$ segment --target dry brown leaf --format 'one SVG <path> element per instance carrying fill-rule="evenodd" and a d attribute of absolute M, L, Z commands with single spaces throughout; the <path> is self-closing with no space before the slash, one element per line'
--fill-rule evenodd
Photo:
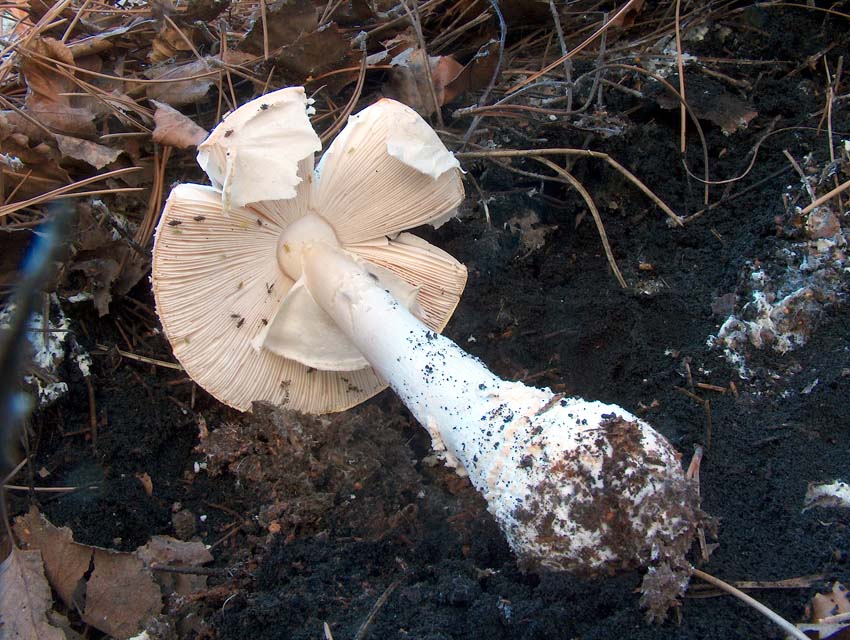
<path fill-rule="evenodd" d="M 318 28 L 318 14 L 312 0 L 278 0 L 266 4 L 266 29 L 270 49 L 291 45 L 303 36 L 313 32 Z M 244 51 L 259 54 L 264 53 L 264 36 L 262 18 L 258 15 L 251 28 L 241 43 L 239 48 Z"/>
<path fill-rule="evenodd" d="M 450 56 L 427 56 L 430 67 L 431 79 L 437 102 L 436 108 L 426 70 L 426 54 L 422 49 L 410 47 L 404 50 L 393 58 L 389 75 L 390 79 L 385 89 L 386 94 L 408 105 L 425 118 L 446 102 L 445 87 L 457 78 L 463 70 L 463 66 Z"/>
<path fill-rule="evenodd" d="M 181 53 L 191 52 L 192 48 L 188 44 L 194 40 L 194 29 L 188 28 L 183 28 L 182 33 L 166 23 L 161 27 L 159 32 L 152 42 L 148 56 L 152 63 L 158 63 L 174 57 Z"/>
<path fill-rule="evenodd" d="M 14 192 L 13 202 L 22 201 L 73 182 L 69 175 L 54 159 L 55 151 L 45 144 L 41 144 L 31 150 L 16 134 L 4 140 L 0 140 L 0 147 L 4 152 L 0 157 L 0 169 L 5 180 L 3 198 L 7 199 Z"/>
<path fill-rule="evenodd" d="M 14 548 L 11 553 L 0 565 L 0 637 L 16 640 L 66 640 L 63 632 L 49 623 L 47 615 L 52 608 L 52 600 L 49 586 L 45 577 L 40 551 L 24 551 Z"/>
<path fill-rule="evenodd" d="M 335 22 L 320 25 L 318 12 L 312 0 L 278 0 L 267 5 L 265 25 L 267 30 L 269 50 L 281 50 L 274 59 L 278 66 L 287 71 L 299 82 L 307 82 L 313 77 L 329 70 L 352 66 L 359 61 L 359 54 L 352 49 L 350 36 L 340 31 Z M 264 54 L 264 40 L 263 23 L 258 12 L 252 27 L 239 46 L 240 50 L 259 55 Z M 332 94 L 355 77 L 347 74 L 337 74 L 321 80 Z"/>
<path fill-rule="evenodd" d="M 26 46 L 21 48 L 22 63 L 21 70 L 26 79 L 27 91 L 25 102 L 25 110 L 34 116 L 40 122 L 53 130 L 68 135 L 90 137 L 95 135 L 94 114 L 90 109 L 72 104 L 71 97 L 65 94 L 75 92 L 77 88 L 72 80 L 59 72 L 54 66 L 42 59 L 46 57 L 65 64 L 74 65 L 73 55 L 66 45 L 54 39 L 34 37 Z"/>
<path fill-rule="evenodd" d="M 137 549 L 135 553 L 148 567 L 154 564 L 161 566 L 173 565 L 198 567 L 212 561 L 213 557 L 201 541 L 183 541 L 167 536 L 154 536 L 147 544 Z M 165 572 L 154 572 L 154 576 L 166 592 L 175 592 L 182 596 L 187 596 L 206 588 L 206 576 Z"/>
<path fill-rule="evenodd" d="M 202 59 L 187 63 L 161 65 L 153 67 L 144 74 L 150 79 L 163 80 L 170 80 L 170 82 L 151 84 L 145 85 L 146 96 L 150 99 L 169 104 L 176 107 L 196 103 L 203 100 L 212 86 L 217 82 L 218 72 L 202 77 L 193 77 L 213 71 L 217 71 L 214 65 L 215 58 L 208 56 Z"/>
<path fill-rule="evenodd" d="M 80 273 L 85 277 L 83 282 L 75 278 L 67 279 L 63 284 L 63 293 L 66 297 L 88 294 L 101 316 L 108 314 L 113 295 L 124 295 L 143 277 L 149 267 L 147 254 L 134 248 L 132 237 L 135 227 L 121 217 L 114 214 L 103 203 L 84 200 L 78 203 L 79 216 L 74 236 L 74 254 L 68 264 L 67 273 Z"/>
<path fill-rule="evenodd" d="M 476 54 L 456 77 L 445 86 L 445 102 L 449 103 L 464 94 L 481 90 L 489 85 L 498 61 L 499 41 L 492 40 L 480 47 Z"/>
<path fill-rule="evenodd" d="M 152 102 L 156 108 L 154 115 L 155 128 L 153 134 L 153 140 L 159 144 L 182 148 L 196 147 L 208 136 L 208 132 L 196 124 L 192 120 L 169 105 L 164 103 L 153 100 Z"/>
<path fill-rule="evenodd" d="M 121 271 L 121 266 L 119 261 L 109 258 L 93 258 L 89 260 L 75 261 L 70 267 L 70 272 L 81 272 L 85 277 L 94 303 L 100 317 L 108 314 L 112 296 L 112 288 Z"/>
<path fill-rule="evenodd" d="M 162 607 L 161 592 L 151 574 L 135 554 L 115 552 L 74 542 L 71 530 L 67 528 L 56 528 L 34 506 L 26 515 L 15 519 L 14 530 L 21 544 L 32 550 L 40 550 L 44 559 L 45 572 L 51 584 L 69 607 L 83 612 L 84 621 L 102 631 L 118 638 L 130 637 L 142 630 L 149 619 L 160 612 Z M 86 577 L 91 568 L 93 573 Z"/>
<path fill-rule="evenodd" d="M 507 221 L 507 226 L 512 232 L 520 234 L 520 243 L 521 247 L 524 251 L 522 258 L 544 246 L 547 236 L 558 228 L 557 225 L 548 225 L 542 224 L 538 215 L 535 211 L 528 210 L 521 216 L 516 216 Z"/>
<path fill-rule="evenodd" d="M 127 34 L 133 27 L 132 23 L 123 25 L 107 30 L 103 30 L 93 35 L 85 37 L 68 44 L 69 49 L 80 67 L 83 65 L 83 58 L 94 55 L 112 48 L 114 44 L 111 39 Z"/>
<path fill-rule="evenodd" d="M 627 29 L 633 25 L 643 9 L 645 2 L 644 0 L 635 0 L 628 10 L 610 21 L 610 27 L 617 27 Z"/>
<path fill-rule="evenodd" d="M 99 170 L 116 161 L 121 154 L 122 150 L 95 143 L 87 140 L 64 135 L 56 134 L 56 138 L 59 149 L 63 156 L 84 162 Z"/>
<path fill-rule="evenodd" d="M 750 121 L 759 114 L 742 100 L 727 92 L 721 85 L 703 78 L 687 76 L 687 102 L 691 111 L 698 119 L 710 121 L 720 127 L 725 135 L 730 135 L 742 129 L 746 129 Z M 657 103 L 664 109 L 679 109 L 680 105 L 679 99 L 665 91 L 660 91 L 655 97 Z"/>
<path fill-rule="evenodd" d="M 71 609 L 83 606 L 80 594 L 80 587 L 84 586 L 84 575 L 90 568 L 91 548 L 74 542 L 72 531 L 68 527 L 57 528 L 44 518 L 34 506 L 26 515 L 15 519 L 14 531 L 20 542 L 28 548 L 41 550 L 44 561 L 45 572 L 50 583 L 64 603 Z"/>
<path fill-rule="evenodd" d="M 15 190 L 14 201 L 20 201 L 68 184 L 73 181 L 65 169 L 59 165 L 60 155 L 57 150 L 54 136 L 40 128 L 14 111 L 2 111 L 0 115 L 0 147 L 4 155 L 0 158 L 0 169 L 4 175 L 6 192 L 1 195 L 4 199 Z"/>
<path fill-rule="evenodd" d="M 160 589 L 142 561 L 133 554 L 117 552 L 93 547 L 93 557 L 94 570 L 87 582 L 83 620 L 102 631 L 117 638 L 129 638 L 139 633 L 153 617 L 161 612 L 162 602 Z"/>
<path fill-rule="evenodd" d="M 182 16 L 184 22 L 194 23 L 195 21 L 208 22 L 212 20 L 230 7 L 230 0 L 189 0 L 185 5 L 185 10 Z"/>

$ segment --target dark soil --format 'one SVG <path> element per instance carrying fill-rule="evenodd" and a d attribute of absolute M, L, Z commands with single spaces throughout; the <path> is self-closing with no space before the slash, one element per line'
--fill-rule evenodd
<path fill-rule="evenodd" d="M 707 446 L 701 474 L 702 506 L 719 521 L 717 545 L 703 569 L 726 580 L 777 580 L 818 573 L 817 587 L 850 581 L 850 514 L 840 509 L 801 509 L 808 482 L 847 479 L 850 381 L 850 315 L 845 297 L 830 303 L 805 346 L 786 354 L 752 349 L 752 378 L 743 381 L 708 342 L 726 316 L 711 310 L 718 297 L 738 291 L 748 264 L 759 260 L 768 271 L 791 223 L 782 194 L 798 194 L 798 178 L 782 151 L 821 167 L 829 160 L 825 134 L 817 132 L 825 91 L 821 56 L 810 67 L 805 59 L 832 46 L 827 61 L 850 60 L 847 21 L 812 11 L 754 10 L 723 24 L 732 34 L 688 45 L 695 56 L 779 61 L 773 66 L 724 64 L 723 72 L 752 84 L 744 93 L 695 72 L 685 78 L 709 97 L 720 90 L 737 94 L 759 113 L 747 128 L 726 137 L 710 120 L 703 120 L 714 179 L 734 176 L 746 169 L 753 147 L 768 131 L 794 127 L 765 139 L 751 173 L 729 187 L 713 187 L 713 200 L 752 189 L 680 228 L 670 228 L 663 213 L 605 163 L 581 159 L 571 168 L 600 205 L 607 234 L 630 288 L 621 290 L 611 273 L 590 215 L 575 224 L 585 207 L 574 191 L 515 175 L 486 162 L 465 164 L 491 198 L 489 226 L 473 191 L 458 220 L 418 232 L 468 265 L 470 283 L 445 333 L 505 377 L 619 405 L 644 417 L 677 446 L 687 464 L 696 444 Z M 326 622 L 334 638 L 415 638 L 419 640 L 537 638 L 780 638 L 780 631 L 754 611 L 727 597 L 686 598 L 679 615 L 658 626 L 647 625 L 638 606 L 640 571 L 591 581 L 564 574 L 522 574 L 482 501 L 463 478 L 429 461 L 430 439 L 389 391 L 344 415 L 310 420 L 261 408 L 252 417 L 224 409 L 174 371 L 123 359 L 112 351 L 95 357 L 93 382 L 100 425 L 96 439 L 74 434 L 90 424 L 86 385 L 68 366 L 69 396 L 34 417 L 38 456 L 34 469 L 47 468 L 55 485 L 95 484 L 100 488 L 39 501 L 50 521 L 71 527 L 77 541 L 131 550 L 155 534 L 198 536 L 212 547 L 217 566 L 233 568 L 233 577 L 212 579 L 202 627 L 207 637 L 319 639 Z M 605 94 L 609 113 L 629 113 L 625 133 L 608 138 L 553 123 L 534 132 L 549 146 L 586 147 L 612 154 L 683 216 L 701 209 L 702 185 L 687 178 L 678 159 L 678 111 L 611 91 Z M 73 311 L 83 346 L 125 347 L 115 325 L 130 319 L 137 305 L 121 300 L 104 320 Z M 815 588 L 758 591 L 757 597 L 792 621 L 802 621 Z M 529 250 L 508 222 L 532 211 L 552 229 L 539 248 Z M 525 135 L 506 120 L 494 140 L 507 148 Z M 699 137 L 690 129 L 688 161 L 696 174 L 702 173 Z M 845 103 L 833 113 L 833 130 L 847 137 L 850 125 Z M 215 434 L 222 428 L 252 440 L 243 451 Z M 221 456 L 205 470 L 196 466 L 216 445 Z M 129 295 L 152 306 L 145 283 Z M 681 388 L 710 401 L 710 434 L 705 408 Z M 158 358 L 171 359 L 168 344 L 156 337 Z M 145 472 L 154 483 L 149 497 L 136 476 Z M 200 420 L 212 434 L 198 452 Z M 723 393 L 690 385 L 697 382 L 728 389 Z M 532 172 L 542 169 L 530 160 L 517 165 Z M 18 497 L 12 510 L 26 507 Z"/>

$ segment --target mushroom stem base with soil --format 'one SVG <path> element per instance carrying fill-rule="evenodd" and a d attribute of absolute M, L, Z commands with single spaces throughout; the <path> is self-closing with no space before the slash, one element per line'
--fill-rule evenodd
<path fill-rule="evenodd" d="M 502 380 L 448 339 L 426 327 L 375 280 L 350 253 L 319 241 L 302 249 L 303 278 L 309 293 L 389 384 L 431 436 L 434 448 L 448 465 L 467 475 L 483 496 L 524 569 L 565 570 L 584 575 L 597 575 L 640 566 L 648 567 L 641 598 L 650 618 L 661 619 L 685 589 L 692 569 L 685 558 L 701 513 L 693 486 L 684 478 L 679 455 L 667 440 L 646 423 L 617 406 L 558 396 L 550 391 Z"/>

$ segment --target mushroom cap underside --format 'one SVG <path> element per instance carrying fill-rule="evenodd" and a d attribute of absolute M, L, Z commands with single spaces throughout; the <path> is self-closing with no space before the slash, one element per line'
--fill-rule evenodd
<path fill-rule="evenodd" d="M 342 411 L 374 395 L 387 385 L 369 366 L 360 366 L 349 350 L 331 348 L 314 362 L 297 349 L 284 358 L 261 345 L 276 314 L 296 298 L 299 283 L 282 271 L 275 253 L 284 230 L 309 215 L 319 216 L 331 226 L 341 248 L 374 266 L 374 271 L 403 282 L 423 323 L 440 332 L 455 309 L 466 282 L 466 269 L 451 256 L 404 230 L 424 224 L 439 225 L 454 214 L 464 195 L 458 162 L 416 112 L 399 102 L 383 99 L 353 116 L 325 153 L 316 171 L 312 151 L 319 147 L 308 117 L 312 110 L 302 88 L 286 88 L 251 101 L 229 114 L 200 147 L 199 160 L 214 186 L 184 184 L 174 188 L 164 208 L 155 239 L 152 280 L 158 313 L 175 354 L 190 376 L 220 401 L 244 411 L 257 399 L 312 413 Z M 334 367 L 334 357 L 348 356 L 345 366 Z M 297 142 L 277 154 L 286 141 Z M 320 328 L 329 324 L 305 322 Z"/>
<path fill-rule="evenodd" d="M 346 410 L 385 389 L 386 384 L 370 366 L 352 371 L 319 370 L 252 345 L 285 300 L 295 283 L 279 270 L 274 253 L 281 226 L 281 219 L 250 207 L 235 207 L 223 214 L 219 193 L 215 188 L 189 184 L 176 186 L 168 200 L 157 229 L 152 275 L 157 311 L 176 358 L 192 378 L 220 401 L 240 410 L 249 410 L 253 401 L 264 401 L 309 413 L 322 413 Z M 442 330 L 456 307 L 466 281 L 466 269 L 446 253 L 409 233 L 400 233 L 395 239 L 381 238 L 368 242 L 349 245 L 344 248 L 362 259 L 390 271 L 417 289 L 417 304 L 423 311 L 422 320 L 435 331 Z"/>

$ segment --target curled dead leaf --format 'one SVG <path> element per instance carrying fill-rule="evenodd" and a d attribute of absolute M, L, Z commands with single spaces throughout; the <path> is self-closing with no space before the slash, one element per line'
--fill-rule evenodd
<path fill-rule="evenodd" d="M 160 589 L 140 558 L 133 554 L 113 551 L 74 542 L 71 530 L 66 527 L 56 528 L 33 506 L 26 515 L 15 519 L 14 531 L 21 544 L 29 550 L 41 552 L 46 576 L 68 607 L 82 612 L 83 621 L 104 632 L 118 638 L 129 638 L 143 630 L 148 621 L 162 611 L 162 601 Z"/>
<path fill-rule="evenodd" d="M 445 102 L 450 102 L 467 93 L 478 91 L 487 87 L 494 73 L 498 60 L 499 41 L 491 40 L 481 46 L 473 58 L 466 64 L 461 72 L 445 86 Z"/>
<path fill-rule="evenodd" d="M 266 35 L 269 51 L 276 51 L 275 62 L 297 80 L 303 82 L 326 71 L 351 66 L 359 59 L 359 53 L 352 49 L 350 36 L 342 32 L 333 21 L 319 25 L 319 15 L 313 0 L 279 0 L 267 4 L 265 20 L 261 19 L 259 8 L 251 28 L 239 46 L 239 50 L 258 55 L 265 54 Z M 321 81 L 332 93 L 352 80 L 353 76 L 346 74 L 336 74 Z"/>
<path fill-rule="evenodd" d="M 169 105 L 164 103 L 153 100 L 156 109 L 154 115 L 155 128 L 153 134 L 153 140 L 159 144 L 182 148 L 196 147 L 208 136 L 208 132 L 196 124 L 192 120 Z"/>
<path fill-rule="evenodd" d="M 166 82 L 144 85 L 147 98 L 174 106 L 182 106 L 199 102 L 206 98 L 207 93 L 217 80 L 218 74 L 214 66 L 215 57 L 208 56 L 201 59 L 186 63 L 157 65 L 144 73 L 148 78 Z"/>
<path fill-rule="evenodd" d="M 49 586 L 45 577 L 41 553 L 37 551 L 23 551 L 19 549 L 13 549 L 9 556 L 0 565 L 0 634 L 4 638 L 19 640 L 65 640 L 65 634 L 59 629 L 51 625 L 48 619 L 48 613 L 52 608 L 52 600 Z"/>
<path fill-rule="evenodd" d="M 84 162 L 99 170 L 116 161 L 121 154 L 122 150 L 95 143 L 90 141 L 74 137 L 57 134 L 56 138 L 59 149 L 63 156 Z"/>
<path fill-rule="evenodd" d="M 167 23 L 160 28 L 159 32 L 152 42 L 148 58 L 154 63 L 158 63 L 174 57 L 182 53 L 191 52 L 193 48 L 189 45 L 194 41 L 194 29 L 188 28 L 183 28 L 182 33 Z"/>
<path fill-rule="evenodd" d="M 425 118 L 433 113 L 446 102 L 446 88 L 464 69 L 452 56 L 427 56 L 424 50 L 410 46 L 394 57 L 391 62 L 392 68 L 389 74 L 389 82 L 384 89 L 386 94 L 408 105 Z M 426 69 L 426 57 L 429 65 L 434 92 L 433 97 Z M 433 103 L 436 96 L 437 106 Z"/>
<path fill-rule="evenodd" d="M 58 66 L 51 65 L 47 60 L 52 60 L 68 65 L 74 65 L 74 57 L 66 45 L 52 38 L 35 37 L 19 49 L 22 58 L 21 71 L 26 79 L 27 91 L 25 102 L 25 110 L 34 116 L 41 123 L 55 131 L 74 136 L 89 137 L 95 135 L 94 114 L 88 107 L 72 103 L 72 99 L 68 94 L 75 92 L 76 87 L 68 72 L 61 73 Z"/>

